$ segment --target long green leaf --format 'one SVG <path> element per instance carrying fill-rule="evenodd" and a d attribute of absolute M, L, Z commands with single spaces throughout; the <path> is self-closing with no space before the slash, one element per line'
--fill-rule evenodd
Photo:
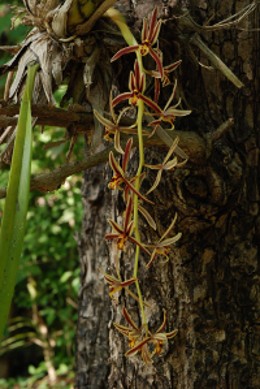
<path fill-rule="evenodd" d="M 38 65 L 33 65 L 28 68 L 28 72 L 26 84 L 22 99 L 19 116 L 9 179 L 0 234 L 0 341 L 2 337 L 8 317 L 16 281 L 19 262 L 22 250 L 25 231 L 26 218 L 28 207 L 31 167 L 32 137 L 31 100 L 35 76 Z"/>

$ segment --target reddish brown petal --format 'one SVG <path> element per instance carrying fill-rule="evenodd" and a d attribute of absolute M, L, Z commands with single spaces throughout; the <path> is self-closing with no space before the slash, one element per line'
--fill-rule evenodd
<path fill-rule="evenodd" d="M 145 245 L 138 241 L 134 238 L 131 236 L 129 236 L 129 241 L 130 241 L 138 246 L 149 255 L 152 254 L 149 251 L 145 246 Z"/>
<path fill-rule="evenodd" d="M 125 281 L 123 281 L 119 284 L 123 287 L 127 287 L 131 285 L 136 282 L 136 278 L 134 277 L 132 278 L 131 278 Z"/>
<path fill-rule="evenodd" d="M 149 31 L 149 36 L 148 34 L 147 38 L 151 44 L 152 41 L 152 38 L 154 34 L 154 30 L 156 29 L 157 19 L 157 7 L 155 7 L 152 14 L 150 22 Z"/>
<path fill-rule="evenodd" d="M 108 221 L 109 223 L 114 229 L 115 230 L 119 233 L 122 234 L 124 231 L 124 229 L 116 223 L 113 219 L 109 219 Z"/>
<path fill-rule="evenodd" d="M 142 340 L 142 341 L 138 343 L 132 348 L 125 353 L 125 356 L 133 356 L 142 349 L 143 346 L 148 343 L 151 339 L 150 337 L 146 337 L 146 338 Z"/>
<path fill-rule="evenodd" d="M 129 337 L 130 330 L 129 329 L 129 328 L 124 326 L 117 323 L 113 323 L 113 324 L 118 331 L 124 335 L 124 336 Z"/>
<path fill-rule="evenodd" d="M 146 268 L 150 268 L 157 255 L 157 251 L 158 250 L 154 249 L 150 258 L 150 261 L 146 264 Z"/>
<path fill-rule="evenodd" d="M 126 179 L 127 178 L 122 177 L 122 179 L 129 188 L 140 198 L 144 201 L 145 201 L 151 204 L 154 204 L 154 202 L 150 200 L 139 192 L 131 183 L 131 182 Z"/>
<path fill-rule="evenodd" d="M 118 239 L 119 235 L 114 233 L 108 233 L 105 235 L 105 239 L 110 240 Z"/>
<path fill-rule="evenodd" d="M 157 65 L 159 73 L 161 77 L 162 79 L 163 77 L 164 71 L 163 69 L 163 65 L 160 57 L 156 52 L 156 51 L 151 48 L 150 49 L 150 54 L 152 58 L 153 58 Z"/>
<path fill-rule="evenodd" d="M 113 284 L 118 283 L 118 280 L 114 277 L 110 275 L 107 273 L 105 273 L 104 276 L 104 278 L 108 284 L 112 285 Z"/>
<path fill-rule="evenodd" d="M 141 37 L 142 42 L 146 40 L 147 40 L 148 34 L 148 22 L 146 18 L 144 18 L 143 21 L 143 26 L 142 30 Z"/>
<path fill-rule="evenodd" d="M 132 96 L 133 98 L 133 93 L 131 92 L 125 92 L 117 96 L 113 99 L 112 104 L 113 108 L 117 105 L 123 101 L 130 99 Z"/>
<path fill-rule="evenodd" d="M 122 312 L 123 315 L 125 319 L 128 323 L 132 327 L 137 331 L 139 331 L 139 329 L 135 323 L 132 319 L 130 315 L 125 307 L 123 307 Z"/>
<path fill-rule="evenodd" d="M 126 206 L 125 217 L 125 225 L 128 226 L 132 215 L 132 208 L 133 210 L 132 203 L 132 199 L 129 195 L 128 201 Z"/>
<path fill-rule="evenodd" d="M 109 163 L 111 167 L 114 172 L 115 173 L 119 176 L 120 176 L 124 173 L 123 172 L 121 168 L 117 162 L 112 151 L 110 151 L 109 156 Z"/>
<path fill-rule="evenodd" d="M 164 70 L 167 72 L 165 73 L 170 73 L 176 69 L 182 62 L 182 60 L 179 60 L 175 62 L 164 67 Z"/>
<path fill-rule="evenodd" d="M 129 46 L 121 49 L 111 58 L 111 62 L 113 62 L 118 59 L 122 56 L 126 54 L 132 53 L 137 50 L 139 46 L 137 45 L 132 45 L 134 46 Z"/>
<path fill-rule="evenodd" d="M 139 91 L 143 91 L 139 88 L 141 81 L 141 75 L 139 65 L 137 60 L 136 59 L 134 66 L 135 83 L 135 88 Z"/>
<path fill-rule="evenodd" d="M 156 112 L 159 113 L 161 113 L 161 110 L 159 106 L 153 101 L 149 98 L 142 94 L 139 94 L 139 98 L 148 106 Z"/>
<path fill-rule="evenodd" d="M 130 240 L 130 237 L 133 231 L 133 227 L 134 221 L 131 221 L 129 224 L 125 225 L 125 234 Z"/>
<path fill-rule="evenodd" d="M 157 42 L 161 27 L 162 22 L 160 19 L 156 24 L 156 25 L 153 31 L 151 31 L 150 37 L 150 41 L 151 45 L 153 45 Z"/>
<path fill-rule="evenodd" d="M 157 329 L 156 333 L 161 333 L 164 329 L 166 325 L 166 321 L 167 317 L 166 319 L 166 313 L 164 309 L 163 321 L 159 328 Z"/>
<path fill-rule="evenodd" d="M 133 138 L 130 138 L 127 142 L 125 148 L 125 150 L 122 162 L 122 168 L 123 172 L 126 172 L 128 163 L 130 158 L 131 149 L 133 144 Z"/>
<path fill-rule="evenodd" d="M 157 104 L 159 99 L 161 89 L 160 82 L 156 77 L 154 80 L 154 100 Z"/>
<path fill-rule="evenodd" d="M 135 89 L 135 76 L 133 71 L 131 71 L 129 77 L 129 81 L 128 86 L 130 91 L 133 92 Z"/>

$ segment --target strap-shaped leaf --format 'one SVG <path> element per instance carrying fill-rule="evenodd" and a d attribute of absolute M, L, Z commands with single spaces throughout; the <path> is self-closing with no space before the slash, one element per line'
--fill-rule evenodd
<path fill-rule="evenodd" d="M 0 339 L 2 338 L 4 329 L 7 321 L 13 294 L 17 276 L 19 261 L 22 252 L 29 196 L 31 167 L 32 137 L 31 99 L 34 83 L 35 76 L 38 65 L 33 65 L 28 68 L 28 72 L 26 84 L 21 103 L 13 154 L 3 215 L 0 234 Z"/>

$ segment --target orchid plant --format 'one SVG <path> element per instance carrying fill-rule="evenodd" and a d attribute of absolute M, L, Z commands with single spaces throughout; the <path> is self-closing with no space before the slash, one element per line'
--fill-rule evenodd
<path fill-rule="evenodd" d="M 109 163 L 113 173 L 112 178 L 107 187 L 112 190 L 120 190 L 125 204 L 125 209 L 121 216 L 121 224 L 110 218 L 109 223 L 113 230 L 104 237 L 112 243 L 112 247 L 117 256 L 116 276 L 105 273 L 104 277 L 109 286 L 109 296 L 114 299 L 116 293 L 120 293 L 124 290 L 137 301 L 141 322 L 139 326 L 133 321 L 126 307 L 123 307 L 122 315 L 127 322 L 129 327 L 114 322 L 115 328 L 129 339 L 129 349 L 126 353 L 126 356 L 140 355 L 145 363 L 151 363 L 154 355 L 160 355 L 163 348 L 177 333 L 177 329 L 165 333 L 166 321 L 166 313 L 163 314 L 163 323 L 155 332 L 151 332 L 145 308 L 149 304 L 145 302 L 141 288 L 139 269 L 141 252 L 147 258 L 146 269 L 148 270 L 158 257 L 165 257 L 168 261 L 172 246 L 181 238 L 181 233 L 173 233 L 177 219 L 176 215 L 165 232 L 156 242 L 148 244 L 142 241 L 140 231 L 140 214 L 153 229 L 157 228 L 155 221 L 143 205 L 152 202 L 147 196 L 158 187 L 164 170 L 172 170 L 185 162 L 179 161 L 176 150 L 178 146 L 178 138 L 176 137 L 162 162 L 155 165 L 147 164 L 145 160 L 144 149 L 144 137 L 153 136 L 159 126 L 165 126 L 169 130 L 173 130 L 176 117 L 188 115 L 191 111 L 178 109 L 180 101 L 171 105 L 176 96 L 177 81 L 174 83 L 172 92 L 168 101 L 162 109 L 158 104 L 161 88 L 171 84 L 169 74 L 181 64 L 180 60 L 164 67 L 163 60 L 163 55 L 159 48 L 159 35 L 162 21 L 157 19 L 157 7 L 152 13 L 150 21 L 144 18 L 140 44 L 138 44 L 118 11 L 114 10 L 110 16 L 118 26 L 128 46 L 119 50 L 112 58 L 112 62 L 130 53 L 136 53 L 136 59 L 129 75 L 129 91 L 121 93 L 114 97 L 110 96 L 110 117 L 105 117 L 95 111 L 95 115 L 98 120 L 105 128 L 105 141 L 113 139 L 115 148 L 121 157 L 121 164 L 111 150 L 109 156 Z M 132 276 L 125 280 L 120 279 L 120 263 L 121 253 L 127 250 L 130 244 L 134 247 L 135 254 L 132 266 Z M 134 143 L 133 136 L 137 136 L 138 155 L 139 161 L 137 170 L 133 176 L 129 175 L 128 168 Z M 154 183 L 146 194 L 142 194 L 142 181 L 148 169 L 157 170 L 158 172 Z M 134 123 L 127 127 L 121 125 L 121 118 L 131 107 L 135 107 L 136 115 Z M 154 80 L 154 100 L 147 96 L 146 85 L 148 76 Z M 146 70 L 143 63 L 143 57 L 149 55 L 155 62 L 155 70 Z M 121 134 L 129 136 L 124 149 L 121 144 Z M 153 118 L 146 125 L 147 117 Z M 135 285 L 135 293 L 131 290 Z"/>

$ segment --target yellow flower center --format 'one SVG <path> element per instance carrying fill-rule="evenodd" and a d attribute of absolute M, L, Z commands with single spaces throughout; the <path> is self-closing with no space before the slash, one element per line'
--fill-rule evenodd
<path fill-rule="evenodd" d="M 113 176 L 111 180 L 108 184 L 108 188 L 112 190 L 116 190 L 114 189 L 118 188 L 122 181 L 121 177 L 116 175 L 117 176 Z"/>
<path fill-rule="evenodd" d="M 169 252 L 170 254 L 171 248 L 168 246 L 164 246 L 166 247 L 157 248 L 156 251 L 158 255 L 167 256 L 168 256 Z"/>
<path fill-rule="evenodd" d="M 129 99 L 129 104 L 136 106 L 138 102 L 139 97 L 137 96 L 139 96 L 139 92 L 138 90 L 134 90 L 133 92 L 133 96 Z"/>
<path fill-rule="evenodd" d="M 147 39 L 146 41 L 145 41 L 140 45 L 139 46 L 139 51 L 142 56 L 146 56 L 149 52 L 150 51 L 149 42 Z"/>
<path fill-rule="evenodd" d="M 125 249 L 125 245 L 127 240 L 127 238 L 123 233 L 118 239 L 117 243 L 117 247 L 118 249 L 123 251 Z"/>

